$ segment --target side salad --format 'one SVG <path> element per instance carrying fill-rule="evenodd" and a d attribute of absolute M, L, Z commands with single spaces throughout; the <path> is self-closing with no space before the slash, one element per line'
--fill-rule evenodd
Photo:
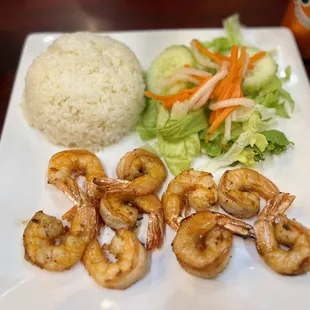
<path fill-rule="evenodd" d="M 147 100 L 146 108 L 136 128 L 141 138 L 145 141 L 156 139 L 149 145 L 163 157 L 171 172 L 175 175 L 190 167 L 193 158 L 201 153 L 205 153 L 209 158 L 205 167 L 211 172 L 223 167 L 240 163 L 251 167 L 257 162 L 265 159 L 266 154 L 279 154 L 286 151 L 288 146 L 293 143 L 287 139 L 284 133 L 271 127 L 276 116 L 289 118 L 294 109 L 294 102 L 291 96 L 282 86 L 290 79 L 290 67 L 286 68 L 284 77 L 277 77 L 277 65 L 271 52 L 263 51 L 256 47 L 246 45 L 242 40 L 240 23 L 238 15 L 234 15 L 224 20 L 223 25 L 226 32 L 226 37 L 218 37 L 211 41 L 204 41 L 192 40 L 190 48 L 183 45 L 174 45 L 164 50 L 152 63 L 147 73 L 147 89 L 145 93 Z"/>

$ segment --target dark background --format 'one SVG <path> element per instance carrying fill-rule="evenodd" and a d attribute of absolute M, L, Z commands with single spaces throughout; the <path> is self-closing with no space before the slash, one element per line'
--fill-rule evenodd
<path fill-rule="evenodd" d="M 189 0 L 53 0 L 0 0 L 0 131 L 2 127 L 14 77 L 24 40 L 29 32 L 51 31 L 73 31 L 82 30 L 95 31 L 149 29 L 178 28 L 221 27 L 221 20 L 226 17 L 236 12 L 240 13 L 242 23 L 248 26 L 279 26 L 285 13 L 288 0 Z M 307 71 L 310 75 L 310 61 L 305 61 Z"/>

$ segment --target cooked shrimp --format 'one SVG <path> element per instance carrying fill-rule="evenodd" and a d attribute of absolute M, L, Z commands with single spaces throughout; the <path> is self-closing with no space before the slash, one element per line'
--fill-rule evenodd
<path fill-rule="evenodd" d="M 92 205 L 84 203 L 77 208 L 76 212 L 72 219 L 71 228 L 64 227 L 61 221 L 54 217 L 46 214 L 41 211 L 37 211 L 24 230 L 23 240 L 25 251 L 25 259 L 39 267 L 51 271 L 61 271 L 69 269 L 80 260 L 87 245 L 91 239 L 95 237 L 96 229 L 96 210 Z"/>
<path fill-rule="evenodd" d="M 62 190 L 65 194 L 75 205 L 81 204 L 80 197 L 79 187 L 76 181 L 77 177 L 82 175 L 85 176 L 88 190 L 90 197 L 96 196 L 96 192 L 91 187 L 93 179 L 97 177 L 104 177 L 105 173 L 100 161 L 96 155 L 86 150 L 67 150 L 54 154 L 50 160 L 48 170 L 48 183 L 53 184 Z"/>
<path fill-rule="evenodd" d="M 102 248 L 97 240 L 93 240 L 87 247 L 82 258 L 83 263 L 90 276 L 100 285 L 108 288 L 119 289 L 125 289 L 141 279 L 146 273 L 148 269 L 148 254 L 133 232 L 122 229 L 116 232 L 116 235 L 108 246 L 106 243 Z M 105 255 L 104 251 L 108 251 L 117 258 L 117 262 L 111 263 Z"/>
<path fill-rule="evenodd" d="M 275 271 L 281 274 L 290 275 L 297 275 L 307 273 L 310 269 L 310 230 L 295 220 L 288 219 L 284 214 L 285 210 L 291 205 L 295 198 L 295 196 L 283 193 L 279 193 L 271 199 L 268 202 L 266 206 L 259 215 L 258 219 L 255 223 L 256 243 L 257 248 L 267 264 Z M 280 245 L 287 247 L 287 249 L 285 249 Z"/>
<path fill-rule="evenodd" d="M 182 220 L 181 224 L 174 239 L 172 244 L 173 250 L 181 267 L 188 272 L 196 276 L 204 278 L 213 278 L 223 271 L 227 265 L 230 257 L 230 253 L 232 245 L 232 234 L 236 234 L 246 238 L 249 237 L 253 238 L 254 234 L 253 227 L 241 221 L 219 213 L 208 211 L 204 211 L 192 215 Z"/>
<path fill-rule="evenodd" d="M 260 197 L 267 200 L 279 192 L 277 186 L 266 177 L 251 169 L 245 168 L 239 168 L 232 170 L 227 170 L 223 175 L 220 180 L 218 188 L 219 190 L 219 205 L 228 213 L 238 218 L 250 218 L 258 214 L 260 207 Z"/>
<path fill-rule="evenodd" d="M 117 176 L 121 179 L 131 181 L 130 188 L 134 189 L 139 196 L 151 194 L 157 190 L 165 179 L 166 177 L 166 170 L 164 165 L 160 158 L 154 154 L 145 150 L 141 149 L 136 149 L 132 151 L 125 154 L 122 158 L 117 168 Z"/>
<path fill-rule="evenodd" d="M 131 229 L 135 227 L 138 215 L 138 208 L 144 212 L 149 214 L 146 248 L 149 250 L 161 247 L 164 237 L 164 221 L 162 205 L 157 196 L 153 194 L 137 197 L 135 195 L 135 191 L 129 188 L 125 187 L 120 191 L 120 189 L 108 190 L 100 202 L 100 213 L 105 223 L 110 227 L 114 229 Z M 116 189 L 118 181 L 116 180 Z M 126 182 L 122 182 L 121 184 L 126 184 Z"/>
<path fill-rule="evenodd" d="M 183 209 L 193 208 L 197 211 L 205 210 L 215 205 L 216 205 L 218 197 L 217 187 L 213 179 L 213 177 L 211 173 L 200 171 L 195 171 L 193 168 L 182 172 L 172 180 L 162 198 L 163 207 L 164 209 L 165 221 L 172 229 L 177 230 L 180 222 L 182 220 L 181 213 Z"/>
<path fill-rule="evenodd" d="M 133 191 L 130 190 L 126 191 L 125 190 L 121 192 L 108 191 L 101 200 L 100 203 L 99 211 L 105 224 L 114 229 L 130 229 L 134 228 L 138 217 L 138 208 L 133 207 L 132 203 Z"/>

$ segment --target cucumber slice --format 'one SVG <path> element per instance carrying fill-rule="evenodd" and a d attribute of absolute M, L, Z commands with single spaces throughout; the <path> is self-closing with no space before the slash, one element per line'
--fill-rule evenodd
<path fill-rule="evenodd" d="M 193 66 L 197 65 L 190 49 L 185 46 L 181 45 L 174 45 L 164 50 L 152 63 L 148 71 L 147 76 L 147 89 L 153 93 L 162 95 L 167 94 L 173 94 L 186 87 L 186 83 L 177 83 L 172 87 L 168 89 L 162 87 L 162 82 L 167 78 L 173 74 L 175 70 L 182 67 L 186 64 Z"/>
<path fill-rule="evenodd" d="M 248 72 L 244 79 L 242 87 L 243 89 L 244 94 L 247 95 L 252 94 L 257 92 L 265 86 L 275 75 L 277 70 L 277 66 L 274 60 L 271 56 L 267 54 L 266 56 L 259 60 L 255 63 L 255 69 L 251 70 L 248 70 Z"/>

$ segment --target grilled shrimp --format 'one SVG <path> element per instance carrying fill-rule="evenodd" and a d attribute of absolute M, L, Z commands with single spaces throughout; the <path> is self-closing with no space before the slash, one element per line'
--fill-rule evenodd
<path fill-rule="evenodd" d="M 83 256 L 82 261 L 86 269 L 92 278 L 100 285 L 108 288 L 119 289 L 125 289 L 141 279 L 146 273 L 148 269 L 148 254 L 133 232 L 123 229 L 116 231 L 116 236 L 115 236 L 109 245 L 105 244 L 102 248 L 96 239 L 89 244 L 86 249 Z M 112 264 L 105 255 L 104 251 L 107 251 L 116 257 L 117 261 Z"/>
<path fill-rule="evenodd" d="M 130 190 L 125 190 L 121 192 L 108 191 L 101 200 L 100 203 L 99 211 L 105 224 L 114 229 L 131 229 L 135 226 L 138 216 L 138 209 L 133 206 L 132 201 L 133 192 Z"/>
<path fill-rule="evenodd" d="M 172 229 L 177 230 L 182 219 L 180 214 L 184 208 L 187 216 L 188 209 L 193 208 L 197 211 L 205 210 L 217 204 L 218 194 L 217 187 L 211 174 L 207 172 L 197 171 L 190 169 L 182 172 L 172 180 L 162 198 L 162 202 L 164 210 L 165 221 Z"/>
<path fill-rule="evenodd" d="M 87 190 L 90 198 L 94 197 L 98 194 L 92 186 L 93 179 L 97 177 L 105 177 L 105 172 L 99 160 L 96 155 L 86 150 L 67 150 L 54 154 L 50 160 L 48 170 L 48 183 L 52 184 L 60 188 L 69 199 L 76 205 L 80 205 L 81 202 L 80 197 L 79 187 L 76 181 L 77 177 L 82 175 L 86 177 Z"/>
<path fill-rule="evenodd" d="M 147 195 L 152 193 L 156 191 L 160 186 L 166 177 L 166 171 L 165 167 L 163 163 L 158 156 L 154 154 L 143 149 L 134 149 L 134 150 L 125 154 L 121 159 L 117 168 L 117 174 L 118 178 L 130 181 L 131 182 L 130 187 L 135 190 L 137 196 Z"/>
<path fill-rule="evenodd" d="M 246 238 L 249 237 L 254 238 L 254 232 L 253 227 L 239 220 L 234 219 L 226 215 L 215 212 L 208 211 L 204 211 L 192 215 L 182 220 L 181 224 L 173 241 L 172 246 L 174 252 L 181 267 L 188 272 L 196 276 L 204 278 L 214 278 L 225 269 L 229 261 L 232 244 L 232 235 L 236 234 Z"/>
<path fill-rule="evenodd" d="M 162 244 L 164 236 L 164 221 L 162 205 L 157 196 L 153 194 L 142 196 L 135 196 L 136 191 L 129 187 L 130 182 L 106 178 L 109 188 L 100 202 L 100 213 L 104 222 L 110 227 L 114 229 L 132 229 L 136 223 L 138 215 L 138 208 L 144 212 L 149 214 L 146 248 L 149 250 L 156 248 L 160 248 Z M 101 185 L 101 190 L 104 191 L 104 186 Z M 103 184 L 103 178 L 101 184 Z M 112 183 L 114 183 L 114 188 L 112 184 Z"/>
<path fill-rule="evenodd" d="M 90 203 L 82 199 L 82 204 L 77 209 L 72 219 L 70 230 L 63 226 L 62 222 L 56 218 L 46 214 L 41 211 L 36 212 L 28 224 L 24 231 L 23 240 L 25 252 L 25 259 L 31 263 L 41 268 L 51 271 L 63 271 L 69 269 L 80 260 L 87 245 L 95 236 L 96 232 L 96 210 Z"/>
<path fill-rule="evenodd" d="M 251 169 L 245 168 L 239 168 L 232 170 L 227 170 L 223 175 L 220 180 L 218 188 L 219 192 L 219 205 L 228 213 L 238 218 L 250 218 L 258 214 L 260 207 L 260 197 L 267 200 L 279 192 L 277 186 L 266 177 Z"/>
<path fill-rule="evenodd" d="M 257 248 L 267 264 L 275 271 L 281 274 L 288 275 L 297 275 L 307 273 L 310 269 L 310 230 L 295 220 L 289 219 L 283 214 L 290 206 L 294 200 L 295 196 L 283 193 L 279 193 L 269 200 L 266 205 L 259 215 L 258 219 L 255 223 L 256 243 Z M 280 245 L 287 247 L 287 249 L 285 249 Z"/>

